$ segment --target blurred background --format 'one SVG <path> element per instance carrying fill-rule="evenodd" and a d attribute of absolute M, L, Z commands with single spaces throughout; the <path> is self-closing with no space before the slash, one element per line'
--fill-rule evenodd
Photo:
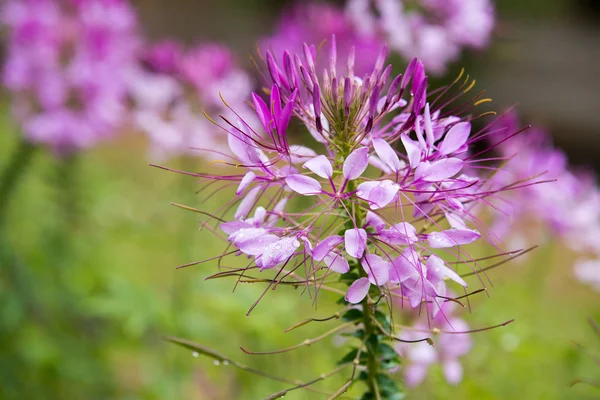
<path fill-rule="evenodd" d="M 0 399 L 258 399 L 283 388 L 281 384 L 198 357 L 161 339 L 167 334 L 200 342 L 253 367 L 294 379 L 307 379 L 332 369 L 343 350 L 339 341 L 329 340 L 281 356 L 247 356 L 239 347 L 259 350 L 287 347 L 322 333 L 325 326 L 318 325 L 283 334 L 283 329 L 315 313 L 310 299 L 285 288 L 272 293 L 247 317 L 247 310 L 263 290 L 248 284 L 232 292 L 232 281 L 204 281 L 214 270 L 212 263 L 175 270 L 175 266 L 212 256 L 224 247 L 212 234 L 198 230 L 198 215 L 170 206 L 171 201 L 201 208 L 215 208 L 224 201 L 220 194 L 207 200 L 195 194 L 195 179 L 148 167 L 146 138 L 132 130 L 87 151 L 59 158 L 42 149 L 25 150 L 34 153 L 0 215 L 0 338 Z M 575 378 L 600 375 L 600 368 L 580 345 L 592 351 L 600 351 L 600 342 L 586 321 L 588 317 L 600 319 L 599 293 L 575 280 L 569 265 L 573 255 L 560 242 L 550 242 L 525 258 L 491 271 L 490 298 L 477 299 L 473 312 L 465 317 L 472 327 L 488 326 L 514 318 L 513 325 L 474 335 L 475 348 L 463 361 L 466 377 L 456 388 L 444 382 L 440 369 L 434 368 L 425 384 L 408 392 L 408 399 L 460 398 L 495 399 L 564 399 L 599 398 L 599 391 L 584 385 L 569 386 Z M 453 77 L 463 65 L 494 100 L 499 110 L 517 103 L 524 120 L 546 127 L 574 164 L 600 167 L 599 148 L 600 104 L 597 74 L 600 69 L 600 5 L 596 0 L 497 0 L 498 22 L 491 49 L 466 55 L 446 76 Z M 270 34 L 280 12 L 292 2 L 273 0 L 171 0 L 139 0 L 134 2 L 144 34 L 153 39 L 174 38 L 188 43 L 214 39 L 235 49 L 244 68 L 254 70 L 247 54 L 255 54 L 258 38 Z M 0 104 L 0 168 L 7 168 L 21 147 L 19 128 L 10 111 L 10 98 L 5 93 Z M 197 170 L 212 168 L 195 156 L 179 156 L 162 163 L 176 169 Z M 325 316 L 336 308 L 324 300 L 316 313 Z M 292 393 L 287 398 L 312 398 L 310 393 Z M 342 383 L 334 378 L 331 387 Z"/>

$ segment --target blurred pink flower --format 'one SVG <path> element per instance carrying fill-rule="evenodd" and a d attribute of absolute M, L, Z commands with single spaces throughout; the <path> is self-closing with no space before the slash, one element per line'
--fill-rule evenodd
<path fill-rule="evenodd" d="M 133 10 L 125 0 L 52 1 L 48 0 L 9 0 L 0 10 L 1 23 L 8 28 L 7 44 L 7 60 L 2 72 L 3 83 L 12 93 L 15 106 L 15 114 L 22 126 L 24 133 L 30 140 L 48 145 L 58 152 L 67 152 L 92 146 L 100 140 L 113 135 L 125 122 L 127 93 L 126 76 L 136 63 L 135 55 L 138 43 L 136 15 Z"/>

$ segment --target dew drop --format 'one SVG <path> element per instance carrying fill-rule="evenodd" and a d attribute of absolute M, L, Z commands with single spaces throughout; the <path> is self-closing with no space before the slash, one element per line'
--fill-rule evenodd
<path fill-rule="evenodd" d="M 199 353 L 197 352 L 193 352 L 192 355 L 193 357 L 197 358 L 199 355 Z"/>
<path fill-rule="evenodd" d="M 229 365 L 229 361 L 228 360 L 224 360 L 223 363 L 224 367 L 225 366 Z"/>
<path fill-rule="evenodd" d="M 220 365 L 220 361 L 216 360 L 214 360 L 213 363 L 215 366 L 219 366 Z"/>
<path fill-rule="evenodd" d="M 360 196 L 364 195 L 363 194 L 363 192 L 364 191 L 361 190 L 357 191 L 357 195 Z"/>
<path fill-rule="evenodd" d="M 298 247 L 300 246 L 300 242 L 298 240 L 294 240 L 292 243 L 294 247 Z"/>

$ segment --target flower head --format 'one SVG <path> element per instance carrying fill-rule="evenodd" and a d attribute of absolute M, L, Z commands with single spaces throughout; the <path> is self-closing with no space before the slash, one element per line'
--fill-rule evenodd
<path fill-rule="evenodd" d="M 350 303 L 361 303 L 367 296 L 384 295 L 394 288 L 413 309 L 430 303 L 432 317 L 437 316 L 448 291 L 447 286 L 467 287 L 467 283 L 446 260 L 449 255 L 474 268 L 479 264 L 462 248 L 482 238 L 479 227 L 485 228 L 472 211 L 490 195 L 485 179 L 476 175 L 478 161 L 469 155 L 469 147 L 474 140 L 490 133 L 487 128 L 474 133 L 469 118 L 449 114 L 434 104 L 448 104 L 441 96 L 430 103 L 427 96 L 427 79 L 422 63 L 415 58 L 401 75 L 390 77 L 391 67 L 385 65 L 385 47 L 371 71 L 360 77 L 355 74 L 353 53 L 346 59 L 347 73 L 342 74 L 337 71 L 336 37 L 330 41 L 329 66 L 319 74 L 316 46 L 304 44 L 302 54 L 266 52 L 266 64 L 272 81 L 267 101 L 256 93 L 252 96 L 261 129 L 254 129 L 241 118 L 236 123 L 224 117 L 220 126 L 228 133 L 230 156 L 223 161 L 241 172 L 231 175 L 193 174 L 207 181 L 219 181 L 236 187 L 236 197 L 225 205 L 214 217 L 222 220 L 224 210 L 236 206 L 233 220 L 223 220 L 219 226 L 236 253 L 250 259 L 244 271 L 272 269 L 305 283 L 315 282 L 316 288 L 331 274 L 342 274 L 341 281 L 350 284 L 345 299 Z M 314 146 L 296 145 L 289 133 L 291 118 L 299 119 L 315 139 Z M 291 212 L 290 204 L 304 203 L 304 212 Z M 304 269 L 304 278 L 297 274 Z"/>

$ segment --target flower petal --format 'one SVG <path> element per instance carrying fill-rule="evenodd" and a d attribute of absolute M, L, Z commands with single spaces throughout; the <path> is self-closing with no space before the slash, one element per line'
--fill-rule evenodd
<path fill-rule="evenodd" d="M 250 212 L 254 205 L 257 197 L 262 188 L 258 186 L 249 191 L 241 201 L 234 215 L 234 218 L 237 219 L 244 217 Z"/>
<path fill-rule="evenodd" d="M 317 244 L 314 249 L 312 254 L 312 258 L 316 261 L 321 261 L 337 246 L 343 242 L 343 238 L 338 235 L 333 235 L 324 239 Z"/>
<path fill-rule="evenodd" d="M 457 151 L 459 149 L 465 144 L 469 137 L 471 130 L 471 124 L 468 122 L 460 122 L 452 127 L 447 133 L 438 150 L 441 154 L 446 155 L 450 154 Z"/>
<path fill-rule="evenodd" d="M 236 191 L 236 195 L 238 196 L 252 183 L 256 176 L 255 172 L 249 171 L 248 171 L 242 179 Z"/>
<path fill-rule="evenodd" d="M 269 132 L 271 130 L 273 122 L 273 118 L 269 108 L 266 104 L 261 97 L 259 97 L 256 93 L 252 93 L 252 97 L 256 112 L 265 130 L 265 131 Z"/>
<path fill-rule="evenodd" d="M 370 287 L 370 283 L 368 278 L 363 277 L 356 280 L 352 284 L 349 288 L 345 298 L 349 303 L 356 304 L 361 302 L 367 295 Z"/>
<path fill-rule="evenodd" d="M 481 234 L 477 230 L 465 229 L 452 229 L 441 232 L 433 232 L 427 235 L 428 243 L 431 248 L 447 248 L 471 243 L 480 238 Z"/>
<path fill-rule="evenodd" d="M 345 248 L 347 253 L 351 256 L 357 258 L 361 258 L 363 254 L 366 247 L 367 237 L 366 231 L 361 228 L 356 229 L 350 229 L 345 231 Z"/>
<path fill-rule="evenodd" d="M 410 139 L 408 135 L 402 135 L 401 140 L 404 146 L 409 160 L 409 164 L 413 169 L 417 167 L 421 160 L 421 149 L 418 143 Z"/>
<path fill-rule="evenodd" d="M 368 278 L 371 284 L 379 286 L 384 285 L 389 281 L 390 270 L 391 268 L 391 263 L 381 258 L 380 256 L 372 254 L 368 254 L 361 260 L 361 264 L 363 268 L 368 275 Z"/>
<path fill-rule="evenodd" d="M 366 216 L 365 223 L 365 227 L 372 226 L 378 232 L 383 229 L 384 229 L 386 225 L 385 223 L 378 215 L 371 211 L 368 211 Z"/>
<path fill-rule="evenodd" d="M 257 263 L 261 270 L 271 268 L 287 260 L 292 257 L 296 250 L 300 245 L 300 243 L 296 237 L 285 237 L 264 247 L 260 259 Z"/>
<path fill-rule="evenodd" d="M 251 228 L 249 229 L 242 229 L 236 233 L 233 239 L 234 244 L 239 248 L 241 252 L 248 255 L 257 256 L 262 254 L 267 246 L 278 241 L 280 239 L 275 235 L 266 233 L 266 230 L 259 228 Z"/>
<path fill-rule="evenodd" d="M 294 164 L 304 162 L 309 159 L 316 156 L 316 152 L 312 149 L 308 147 L 300 145 L 291 145 L 290 150 L 291 162 Z"/>
<path fill-rule="evenodd" d="M 386 180 L 382 181 L 377 181 L 365 182 L 357 186 L 357 197 L 368 201 L 371 209 L 375 210 L 384 207 L 394 200 L 399 190 L 399 185 L 398 185 L 390 180 Z"/>
<path fill-rule="evenodd" d="M 294 191 L 300 194 L 305 195 L 313 195 L 320 194 L 322 191 L 320 183 L 316 179 L 302 175 L 298 174 L 293 174 L 285 177 L 286 184 Z"/>
<path fill-rule="evenodd" d="M 415 178 L 430 182 L 441 181 L 450 178 L 458 173 L 463 167 L 464 161 L 457 158 L 446 158 L 448 159 L 443 159 L 433 162 L 422 162 L 417 168 L 415 172 Z"/>
<path fill-rule="evenodd" d="M 362 147 L 357 149 L 350 153 L 346 159 L 343 164 L 343 173 L 344 177 L 348 180 L 352 180 L 358 178 L 366 169 L 368 165 L 368 157 L 369 149 L 366 147 Z"/>
<path fill-rule="evenodd" d="M 342 273 L 347 273 L 350 268 L 348 262 L 342 255 L 332 252 L 324 258 L 325 263 L 329 269 L 335 272 Z"/>
<path fill-rule="evenodd" d="M 382 139 L 373 139 L 373 145 L 376 152 L 379 157 L 389 168 L 395 172 L 397 172 L 404 167 L 404 166 L 399 159 L 398 156 L 388 142 Z"/>
<path fill-rule="evenodd" d="M 331 164 L 327 157 L 323 155 L 318 156 L 313 158 L 309 160 L 303 164 L 303 168 L 307 168 L 314 173 L 319 176 L 326 179 L 331 178 L 333 174 L 333 169 Z"/>
<path fill-rule="evenodd" d="M 454 271 L 446 266 L 443 260 L 439 257 L 435 255 L 431 255 L 428 259 L 426 264 L 427 268 L 428 278 L 431 281 L 435 283 L 436 279 L 442 282 L 447 278 L 456 282 L 465 287 L 469 285 Z"/>
<path fill-rule="evenodd" d="M 419 240 L 416 235 L 416 228 L 408 223 L 403 222 L 394 225 L 388 229 L 382 230 L 379 234 L 380 239 L 390 244 L 403 245 L 407 245 L 415 243 Z"/>

